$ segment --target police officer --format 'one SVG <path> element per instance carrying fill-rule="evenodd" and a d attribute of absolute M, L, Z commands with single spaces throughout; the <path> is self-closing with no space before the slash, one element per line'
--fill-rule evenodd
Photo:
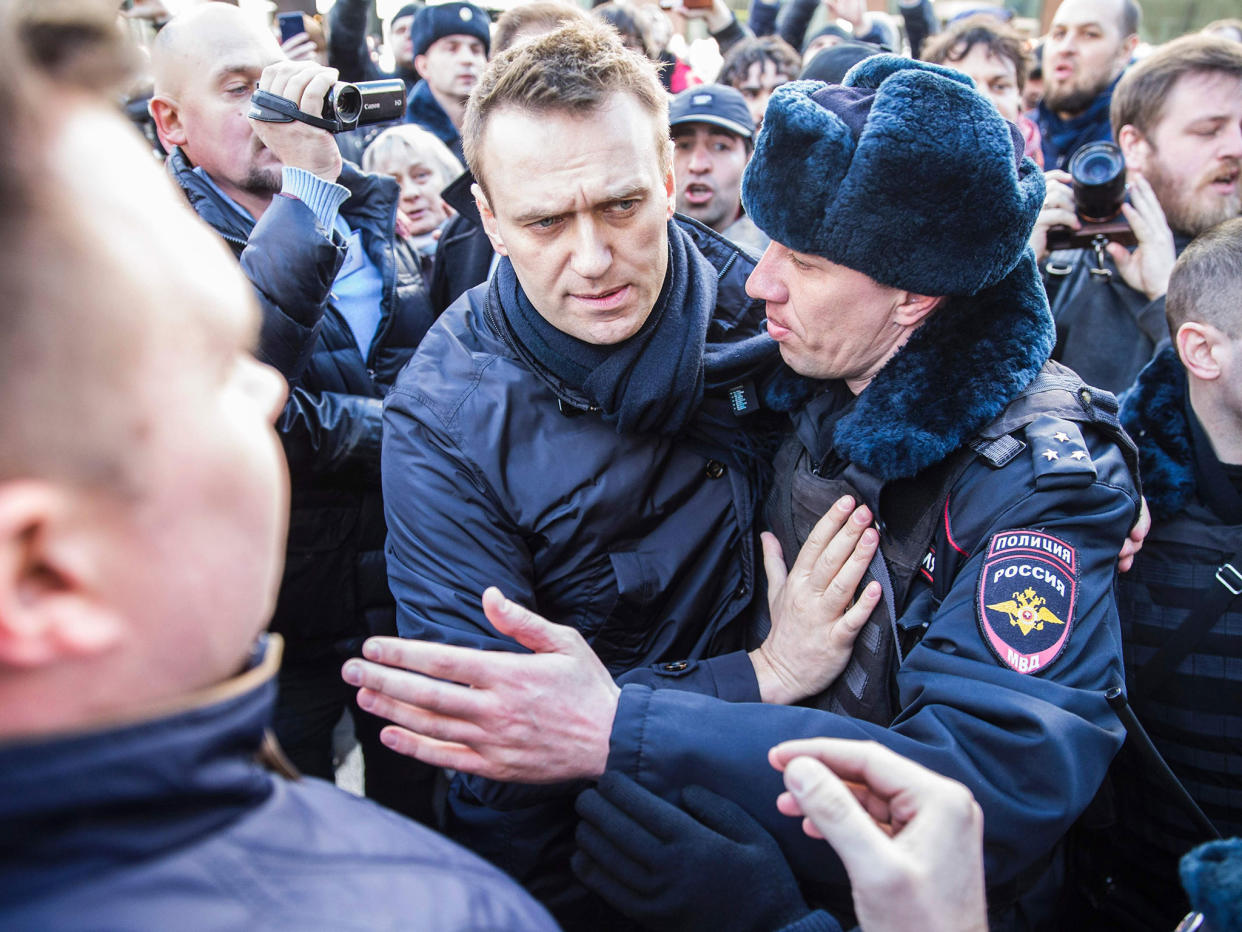
<path fill-rule="evenodd" d="M 848 667 L 811 708 L 727 702 L 689 690 L 612 684 L 577 637 L 488 591 L 482 603 L 489 621 L 535 653 L 497 657 L 439 645 L 372 641 L 366 661 L 347 664 L 346 679 L 363 688 L 359 702 L 405 727 L 388 730 L 392 746 L 439 765 L 530 781 L 622 773 L 671 803 L 694 783 L 738 803 L 772 835 L 806 891 L 848 913 L 842 867 L 773 806 L 782 786 L 767 751 L 777 741 L 814 736 L 870 738 L 968 786 L 983 809 L 989 900 L 998 924 L 1051 912 L 1059 879 L 1057 843 L 1097 790 L 1124 734 L 1103 696 L 1122 677 L 1118 625 L 1112 589 L 1117 553 L 1139 509 L 1130 445 L 1118 427 L 1115 401 L 1049 360 L 1055 333 L 1035 263 L 1024 247 L 1044 196 L 1043 176 L 1022 154 L 1022 139 L 960 73 L 891 56 L 877 56 L 857 66 L 844 86 L 797 82 L 776 91 L 742 189 L 747 212 L 773 241 L 747 283 L 750 294 L 765 300 L 769 332 L 792 369 L 823 381 L 825 389 L 801 410 L 778 460 L 766 517 L 781 545 L 766 548 L 769 563 L 795 550 L 843 491 L 875 511 L 883 552 L 868 575 L 885 596 L 858 638 Z M 613 904 L 649 922 L 679 911 L 675 903 L 616 894 Z M 588 843 L 579 865 L 587 882 L 608 895 L 622 888 Z M 682 859 L 680 893 L 693 898 L 700 874 Z M 635 819 L 588 831 L 623 842 Z M 789 579 L 768 594 L 776 606 L 804 568 L 795 563 Z M 742 915 L 746 886 L 729 903 Z M 748 917 L 756 927 L 772 926 L 774 917 Z M 693 663 L 669 668 L 673 682 Z"/>

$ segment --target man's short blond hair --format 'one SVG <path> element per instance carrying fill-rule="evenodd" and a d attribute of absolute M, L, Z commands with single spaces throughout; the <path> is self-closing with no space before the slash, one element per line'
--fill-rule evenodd
<path fill-rule="evenodd" d="M 630 93 L 651 116 L 653 137 L 659 157 L 661 174 L 667 174 L 672 165 L 668 135 L 668 100 L 652 62 L 626 49 L 610 27 L 592 22 L 573 22 L 543 36 L 519 43 L 491 61 L 469 100 L 462 129 L 463 145 L 468 167 L 487 195 L 482 149 L 488 123 L 493 114 L 510 108 L 537 113 L 560 112 L 582 117 L 597 111 L 616 93 Z"/>

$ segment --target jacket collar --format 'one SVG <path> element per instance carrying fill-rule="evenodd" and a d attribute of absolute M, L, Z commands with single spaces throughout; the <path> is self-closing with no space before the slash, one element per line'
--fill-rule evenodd
<path fill-rule="evenodd" d="M 1028 250 L 1015 268 L 1000 283 L 973 296 L 952 298 L 934 311 L 831 428 L 833 444 L 838 453 L 883 481 L 913 476 L 944 459 L 995 418 L 1034 379 L 1051 353 L 1056 333 L 1032 252 Z"/>
<path fill-rule="evenodd" d="M 272 715 L 281 650 L 279 636 L 266 636 L 258 642 L 247 669 L 230 680 L 148 712 L 141 718 L 85 732 L 0 746 L 0 878 L 0 904 L 24 896 L 28 882 L 59 883 L 117 862 L 141 859 L 184 844 L 217 829 L 268 797 L 273 789 L 272 777 L 255 762 Z"/>
<path fill-rule="evenodd" d="M 1144 495 L 1155 519 L 1167 518 L 1183 509 L 1196 494 L 1196 485 L 1191 430 L 1186 414 L 1186 384 L 1184 371 L 1174 348 L 1168 345 L 1154 357 L 1138 376 L 1133 387 L 1122 397 L 1121 422 L 1134 439 L 1138 448 Z"/>
<path fill-rule="evenodd" d="M 451 149 L 457 149 L 460 135 L 447 114 L 435 99 L 425 81 L 418 85 L 410 95 L 407 106 L 405 122 L 418 124 L 435 135 Z"/>

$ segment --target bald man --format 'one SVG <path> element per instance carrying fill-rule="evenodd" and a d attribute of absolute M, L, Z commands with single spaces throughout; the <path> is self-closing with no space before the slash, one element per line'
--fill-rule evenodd
<path fill-rule="evenodd" d="M 278 424 L 292 476 L 292 508 L 284 582 L 271 627 L 287 638 L 276 730 L 290 757 L 303 772 L 329 779 L 334 775 L 331 732 L 352 698 L 339 679 L 339 666 L 365 635 L 396 630 L 382 552 L 386 534 L 378 479 L 382 397 L 434 318 L 418 267 L 393 246 L 399 187 L 392 178 L 363 174 L 341 158 L 331 134 L 300 122 L 277 124 L 248 120 L 249 99 L 256 84 L 315 113 L 338 76 L 334 69 L 287 60 L 269 31 L 232 6 L 210 2 L 179 14 L 160 32 L 151 53 L 156 89 L 149 108 L 169 155 L 168 170 L 201 218 L 213 227 L 237 255 L 263 309 L 258 357 L 281 371 L 293 388 Z M 416 818 L 429 819 L 430 769 L 412 767 L 379 744 L 377 720 L 353 707 L 355 730 L 364 751 L 368 795 Z"/>
<path fill-rule="evenodd" d="M 136 134 L 109 105 L 19 73 L 8 0 L 0 4 L 0 123 L 0 228 L 9 247 L 3 251 L 4 327 L 0 329 L 0 514 L 0 918 L 4 930 L 411 929 L 462 932 L 481 928 L 553 932 L 551 918 L 500 872 L 430 831 L 319 781 L 292 779 L 264 738 L 272 714 L 280 638 L 259 635 L 274 602 L 283 546 L 288 485 L 273 425 L 286 395 L 281 377 L 252 357 L 259 312 L 236 263 L 151 165 Z M 56 68 L 102 88 L 101 55 L 86 39 L 118 41 L 114 9 L 81 0 L 84 18 L 38 31 L 43 53 L 56 46 L 55 28 L 67 33 Z M 71 3 L 25 3 L 22 10 L 65 17 Z M 73 51 L 87 52 L 84 71 L 73 64 Z"/>

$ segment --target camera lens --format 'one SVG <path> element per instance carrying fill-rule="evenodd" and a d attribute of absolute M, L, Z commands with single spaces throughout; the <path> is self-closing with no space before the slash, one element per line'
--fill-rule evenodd
<path fill-rule="evenodd" d="M 324 114 L 324 119 L 335 119 L 346 125 L 356 124 L 362 110 L 362 99 L 360 91 L 355 85 L 342 82 L 334 85 L 325 99 Z"/>
<path fill-rule="evenodd" d="M 1071 159 L 1068 167 L 1073 180 L 1073 188 L 1077 211 L 1082 218 L 1089 222 L 1106 222 L 1113 219 L 1118 215 L 1125 196 L 1125 162 L 1120 150 L 1114 143 L 1098 142 L 1079 149 Z"/>

